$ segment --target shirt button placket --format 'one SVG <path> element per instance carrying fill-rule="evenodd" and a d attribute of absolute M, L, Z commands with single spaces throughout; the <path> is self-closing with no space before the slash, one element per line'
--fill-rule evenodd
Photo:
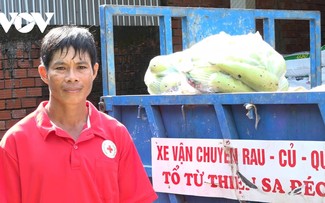
<path fill-rule="evenodd" d="M 79 150 L 76 150 L 80 147 L 76 144 L 75 144 L 72 146 L 73 148 L 71 152 L 71 166 L 73 169 L 77 169 L 79 168 L 81 163 L 80 158 Z"/>

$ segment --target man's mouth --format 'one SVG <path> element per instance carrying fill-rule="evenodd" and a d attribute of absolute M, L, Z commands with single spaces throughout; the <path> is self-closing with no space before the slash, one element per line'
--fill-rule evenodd
<path fill-rule="evenodd" d="M 82 88 L 64 88 L 65 93 L 66 92 L 75 93 L 81 91 Z"/>

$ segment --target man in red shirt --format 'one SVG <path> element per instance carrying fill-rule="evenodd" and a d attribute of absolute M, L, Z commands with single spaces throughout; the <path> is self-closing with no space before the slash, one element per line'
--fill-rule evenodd
<path fill-rule="evenodd" d="M 64 26 L 52 29 L 43 39 L 41 50 L 41 64 L 39 68 L 41 79 L 48 85 L 50 94 L 49 101 L 42 102 L 35 111 L 27 116 L 7 131 L 0 143 L 0 203 L 54 203 L 75 202 L 82 203 L 153 202 L 157 197 L 147 176 L 138 153 L 126 128 L 115 119 L 99 111 L 86 99 L 92 88 L 93 81 L 97 75 L 98 67 L 95 43 L 93 37 L 87 29 L 75 27 Z"/>

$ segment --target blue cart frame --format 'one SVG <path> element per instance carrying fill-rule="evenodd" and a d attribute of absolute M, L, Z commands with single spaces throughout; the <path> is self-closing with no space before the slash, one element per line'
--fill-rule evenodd
<path fill-rule="evenodd" d="M 182 19 L 183 50 L 205 37 L 224 31 L 230 34 L 245 34 L 256 31 L 256 19 L 263 19 L 263 37 L 271 46 L 275 47 L 275 20 L 308 20 L 310 29 L 310 66 L 311 88 L 321 84 L 321 45 L 320 12 L 312 11 L 263 10 L 196 8 L 168 7 L 119 6 L 103 5 L 100 9 L 100 21 L 103 83 L 103 95 L 101 99 L 104 111 L 121 121 L 129 130 L 139 152 L 148 176 L 151 177 L 151 149 L 150 138 L 155 137 L 186 138 L 245 139 L 270 140 L 306 140 L 325 141 L 325 92 L 286 92 L 252 93 L 193 95 L 116 95 L 116 89 L 114 57 L 113 16 L 157 16 L 159 20 L 160 40 L 160 54 L 169 54 L 173 52 L 171 22 L 174 17 Z M 234 200 L 228 200 L 220 198 L 210 198 L 187 196 L 172 194 L 159 194 L 158 202 L 234 202 Z M 255 118 L 246 117 L 247 110 L 244 104 L 254 104 L 261 119 L 257 127 Z"/>

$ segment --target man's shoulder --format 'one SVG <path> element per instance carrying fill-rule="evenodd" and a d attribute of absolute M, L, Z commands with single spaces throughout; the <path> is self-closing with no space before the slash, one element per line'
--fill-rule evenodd
<path fill-rule="evenodd" d="M 35 120 L 36 115 L 35 112 L 32 112 L 20 120 L 7 130 L 1 140 L 1 147 L 3 147 L 7 141 L 11 140 L 11 141 L 15 140 L 16 143 L 19 140 L 27 140 L 25 139 L 28 135 L 28 137 L 36 131 L 37 131 L 37 128 Z"/>
<path fill-rule="evenodd" d="M 115 135 L 116 133 L 120 135 L 124 134 L 128 134 L 126 127 L 119 120 L 108 114 L 100 111 L 96 108 L 94 107 L 93 106 L 91 110 L 90 121 L 92 128 L 96 133 L 101 134 L 105 136 L 109 134 L 110 135 Z"/>
<path fill-rule="evenodd" d="M 94 105 L 90 104 L 89 106 L 91 110 L 91 114 L 90 116 L 92 124 L 99 125 L 104 125 L 111 124 L 122 125 L 117 119 L 113 117 L 108 114 L 98 110 Z"/>
<path fill-rule="evenodd" d="M 105 126 L 110 127 L 124 127 L 124 126 L 120 121 L 113 117 L 108 114 L 104 113 L 105 112 L 98 111 L 97 119 L 96 119 L 95 123 L 92 123 L 92 124 Z"/>
<path fill-rule="evenodd" d="M 44 118 L 46 117 L 44 113 L 44 105 L 46 101 L 42 102 L 41 102 L 35 110 L 30 113 L 20 120 L 7 130 L 7 131 L 4 136 L 25 134 L 29 135 L 38 130 L 39 126 L 43 124 L 45 119 Z"/>
<path fill-rule="evenodd" d="M 36 117 L 37 113 L 35 111 L 30 113 L 20 120 L 11 127 L 8 129 L 7 133 L 23 131 L 29 131 L 34 128 L 36 129 Z"/>

